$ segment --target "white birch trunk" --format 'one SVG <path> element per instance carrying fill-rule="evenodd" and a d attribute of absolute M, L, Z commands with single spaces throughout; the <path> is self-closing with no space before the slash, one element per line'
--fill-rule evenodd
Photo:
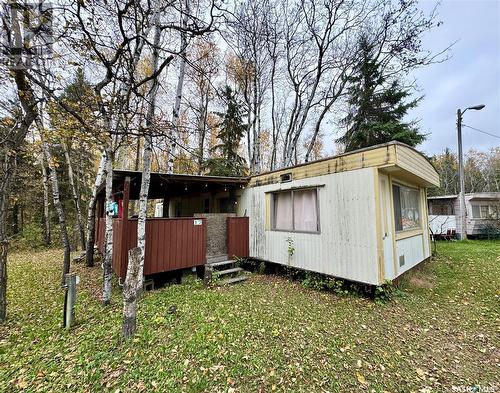
<path fill-rule="evenodd" d="M 50 245 L 51 241 L 51 228 L 49 206 L 49 180 L 46 168 L 44 155 L 42 150 L 41 159 L 41 166 L 43 186 L 43 192 L 44 214 L 44 239 L 45 245 Z"/>
<path fill-rule="evenodd" d="M 104 305 L 110 304 L 112 284 L 111 280 L 112 278 L 112 264 L 113 242 L 113 219 L 112 215 L 108 214 L 107 211 L 108 206 L 113 202 L 112 188 L 113 170 L 113 162 L 111 140 L 106 149 L 106 213 L 105 238 L 105 249 L 103 265 L 103 288 L 102 301 Z"/>
<path fill-rule="evenodd" d="M 59 223 L 61 234 L 61 239 L 64 249 L 64 253 L 63 270 L 61 278 L 61 285 L 64 285 L 65 281 L 65 274 L 68 274 L 70 270 L 70 246 L 66 224 L 65 213 L 61 201 L 60 202 L 59 186 L 56 169 L 52 159 L 52 157 L 48 143 L 43 139 L 43 126 L 39 120 L 36 120 L 38 128 L 39 126 L 43 152 L 48 164 L 51 183 L 54 206 L 58 215 Z"/>
<path fill-rule="evenodd" d="M 146 243 L 146 229 L 147 207 L 148 197 L 150 182 L 152 151 L 152 131 L 156 106 L 156 98 L 159 85 L 159 75 L 152 80 L 151 87 L 148 94 L 148 107 L 145 120 L 146 126 L 146 132 L 144 138 L 143 163 L 139 201 L 138 223 L 137 236 L 137 246 L 140 250 L 139 266 L 137 288 L 137 293 L 142 292 L 143 284 L 143 278 Z M 159 13 L 156 13 L 154 21 L 155 25 L 154 42 L 154 47 L 152 55 L 152 70 L 154 74 L 158 71 L 159 51 L 161 29 L 159 25 Z"/>
<path fill-rule="evenodd" d="M 142 290 L 143 284 L 143 276 L 145 256 L 146 240 L 146 235 L 145 231 L 146 229 L 147 207 L 148 197 L 150 182 L 152 147 L 152 139 L 151 135 L 146 134 L 144 140 L 143 163 L 141 185 L 139 200 L 138 225 L 137 230 L 137 246 L 140 250 L 139 269 L 139 280 L 137 290 L 139 294 Z"/>
<path fill-rule="evenodd" d="M 146 115 L 146 131 L 144 137 L 143 164 L 139 202 L 138 222 L 137 231 L 137 247 L 129 251 L 129 258 L 126 277 L 123 290 L 123 334 L 126 339 L 132 337 L 136 329 L 136 323 L 137 301 L 143 289 L 143 279 L 146 239 L 145 233 L 146 225 L 148 195 L 149 191 L 151 167 L 152 149 L 152 131 L 158 86 L 159 75 L 152 80 L 150 89 L 148 93 L 148 107 Z M 161 29 L 159 22 L 159 13 L 157 12 L 154 17 L 154 22 L 155 30 L 153 43 L 152 64 L 152 73 L 158 72 L 159 50 Z M 124 215 L 129 213 L 124 212 Z"/>
<path fill-rule="evenodd" d="M 138 294 L 137 289 L 141 280 L 140 271 L 141 250 L 137 247 L 129 250 L 129 261 L 128 263 L 126 277 L 123 288 L 123 334 L 126 340 L 130 338 L 134 335 L 136 329 L 137 298 Z"/>
<path fill-rule="evenodd" d="M 101 157 L 101 158 L 97 172 L 95 181 L 92 192 L 92 195 L 88 205 L 87 218 L 87 234 L 86 238 L 87 242 L 86 247 L 86 253 L 85 258 L 86 262 L 86 266 L 91 267 L 93 266 L 94 249 L 95 235 L 95 215 L 97 199 L 97 192 L 102 183 L 103 179 L 106 175 L 106 155 L 104 152 Z"/>
<path fill-rule="evenodd" d="M 72 165 L 71 160 L 68 149 L 65 143 L 62 143 L 63 150 L 65 158 L 68 168 L 68 176 L 76 211 L 76 221 L 78 229 L 81 249 L 84 250 L 86 245 L 85 240 L 85 233 L 83 223 L 82 210 L 81 210 L 79 193 L 78 193 L 75 181 L 75 178 Z"/>
<path fill-rule="evenodd" d="M 169 137 L 170 148 L 169 151 L 169 157 L 167 167 L 167 173 L 174 173 L 174 158 L 177 154 L 177 140 L 179 132 L 178 128 L 180 109 L 182 98 L 185 74 L 187 39 L 187 32 L 181 31 L 180 57 L 179 76 L 176 92 L 176 97 L 173 110 L 172 125 Z M 182 19 L 182 28 L 187 25 L 189 9 L 189 0 L 185 0 L 185 5 L 182 11 L 184 13 Z"/>

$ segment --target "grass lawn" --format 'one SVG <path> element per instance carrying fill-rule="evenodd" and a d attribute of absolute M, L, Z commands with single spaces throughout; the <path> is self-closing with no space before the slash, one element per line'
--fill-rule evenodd
<path fill-rule="evenodd" d="M 81 275 L 76 310 L 77 325 L 69 333 L 61 328 L 63 293 L 58 285 L 63 253 L 58 250 L 12 253 L 9 258 L 9 319 L 0 329 L 0 391 L 135 391 L 174 392 L 178 391 L 251 392 L 289 391 L 300 392 L 452 392 L 454 385 L 464 389 L 475 384 L 490 388 L 491 392 L 500 390 L 499 327 L 500 242 L 470 241 L 438 244 L 438 257 L 410 277 L 402 292 L 391 302 L 381 305 L 355 295 L 342 296 L 304 288 L 297 282 L 274 276 L 254 275 L 245 283 L 230 287 L 206 289 L 198 282 L 172 286 L 146 293 L 140 302 L 139 330 L 136 338 L 128 342 L 121 340 L 121 296 L 116 284 L 111 306 L 105 308 L 99 303 L 101 268 L 87 269 L 78 265 L 72 268 Z M 178 312 L 169 315 L 166 310 L 175 303 Z"/>

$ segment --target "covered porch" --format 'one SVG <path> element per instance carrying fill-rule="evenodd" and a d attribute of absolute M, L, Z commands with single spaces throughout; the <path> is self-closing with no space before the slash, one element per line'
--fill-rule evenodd
<path fill-rule="evenodd" d="M 146 249 L 144 273 L 146 275 L 202 266 L 211 258 L 220 258 L 224 256 L 231 258 L 248 256 L 248 217 L 237 216 L 237 208 L 242 190 L 248 180 L 243 177 L 225 177 L 152 173 L 148 199 L 148 214 L 146 222 Z M 138 202 L 141 183 L 141 172 L 116 170 L 113 175 L 113 197 L 118 206 L 117 213 L 113 218 L 113 269 L 120 278 L 125 278 L 128 261 L 128 251 L 137 246 L 137 216 Z M 96 245 L 100 251 L 104 253 L 105 237 L 105 191 L 101 189 L 98 196 L 96 228 Z"/>

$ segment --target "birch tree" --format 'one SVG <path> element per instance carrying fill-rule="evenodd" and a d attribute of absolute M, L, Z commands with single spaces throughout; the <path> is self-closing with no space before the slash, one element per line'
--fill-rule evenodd
<path fill-rule="evenodd" d="M 180 43 L 180 52 L 179 75 L 177 83 L 175 99 L 172 116 L 172 124 L 170 136 L 170 145 L 167 169 L 167 173 L 173 173 L 174 169 L 174 158 L 177 152 L 177 147 L 178 143 L 177 138 L 179 134 L 179 119 L 184 83 L 186 64 L 187 34 L 187 25 L 190 11 L 189 6 L 189 0 L 181 0 L 180 10 L 181 14 Z"/>
<path fill-rule="evenodd" d="M 49 145 L 44 136 L 45 130 L 42 122 L 37 119 L 37 125 L 40 135 L 43 153 L 49 169 L 49 176 L 51 183 L 52 195 L 54 207 L 57 213 L 59 222 L 61 240 L 64 250 L 63 270 L 61 278 L 61 285 L 64 285 L 65 280 L 64 275 L 70 272 L 70 253 L 71 249 L 66 224 L 66 215 L 60 199 L 59 186 L 59 182 L 51 151 Z"/>
<path fill-rule="evenodd" d="M 43 200 L 44 222 L 44 239 L 45 245 L 50 245 L 51 241 L 51 225 L 50 221 L 49 200 L 49 181 L 46 164 L 44 156 L 43 151 L 41 151 L 40 158 L 40 165 L 42 174 L 43 194 Z"/>
<path fill-rule="evenodd" d="M 136 310 L 137 306 L 136 302 L 142 291 L 144 275 L 144 265 L 146 245 L 146 228 L 147 208 L 150 180 L 153 143 L 153 137 L 157 132 L 156 121 L 157 109 L 156 102 L 162 69 L 174 59 L 171 54 L 167 56 L 160 63 L 161 49 L 160 43 L 162 34 L 161 9 L 153 9 L 152 14 L 152 24 L 154 31 L 151 49 L 152 66 L 151 73 L 155 77 L 149 78 L 148 83 L 150 87 L 145 98 L 147 109 L 144 120 L 145 128 L 141 133 L 144 137 L 144 142 L 142 162 L 141 186 L 139 194 L 139 205 L 137 239 L 137 251 L 131 252 L 124 293 L 124 318 L 123 331 L 126 338 L 130 337 L 135 331 Z M 191 17 L 187 0 L 181 7 L 181 22 L 179 27 L 181 34 L 181 45 L 178 54 L 180 58 L 180 69 L 173 112 L 173 123 L 171 128 L 177 136 L 179 125 L 179 113 L 184 82 L 186 61 L 187 39 L 188 32 L 199 35 L 210 30 L 210 25 L 189 30 L 188 22 Z M 169 154 L 168 172 L 173 173 L 173 158 L 175 153 L 176 137 L 172 137 Z M 139 125 L 144 123 L 139 119 Z"/>
<path fill-rule="evenodd" d="M 61 145 L 62 147 L 66 163 L 68 170 L 69 183 L 70 183 L 73 199 L 75 205 L 76 213 L 76 224 L 78 229 L 81 248 L 81 250 L 85 250 L 86 246 L 84 225 L 83 222 L 82 210 L 80 204 L 80 196 L 77 188 L 76 181 L 73 170 L 73 167 L 68 149 L 66 143 L 63 142 Z"/>
<path fill-rule="evenodd" d="M 197 142 L 196 154 L 197 162 L 197 173 L 201 175 L 204 168 L 206 144 L 208 129 L 209 106 L 217 94 L 214 87 L 216 78 L 219 71 L 219 51 L 215 43 L 209 40 L 198 40 L 194 45 L 190 59 L 189 67 L 187 73 L 190 82 L 191 90 L 189 97 L 187 100 L 189 109 L 193 113 L 194 123 L 193 129 Z"/>
<path fill-rule="evenodd" d="M 110 207 L 113 202 L 112 186 L 113 172 L 113 153 L 111 143 L 106 147 L 105 154 L 106 158 L 105 159 L 106 166 L 105 167 L 105 189 L 106 203 L 105 210 L 106 208 L 105 217 L 105 248 L 103 264 L 103 285 L 102 302 L 104 305 L 108 305 L 111 299 L 112 281 L 112 266 L 113 244 L 113 217 L 109 210 Z"/>
<path fill-rule="evenodd" d="M 102 153 L 92 190 L 92 194 L 88 204 L 87 215 L 86 241 L 85 256 L 85 263 L 87 267 L 92 267 L 94 264 L 94 254 L 95 232 L 96 208 L 98 188 L 102 185 L 104 179 L 107 177 L 106 171 L 107 165 L 105 153 Z"/>

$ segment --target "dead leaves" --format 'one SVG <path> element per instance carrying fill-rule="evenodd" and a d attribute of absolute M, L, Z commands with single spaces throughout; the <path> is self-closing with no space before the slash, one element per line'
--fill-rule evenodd
<path fill-rule="evenodd" d="M 357 372 L 356 373 L 356 377 L 359 383 L 363 385 L 367 385 L 367 382 L 365 378 L 361 373 Z"/>

